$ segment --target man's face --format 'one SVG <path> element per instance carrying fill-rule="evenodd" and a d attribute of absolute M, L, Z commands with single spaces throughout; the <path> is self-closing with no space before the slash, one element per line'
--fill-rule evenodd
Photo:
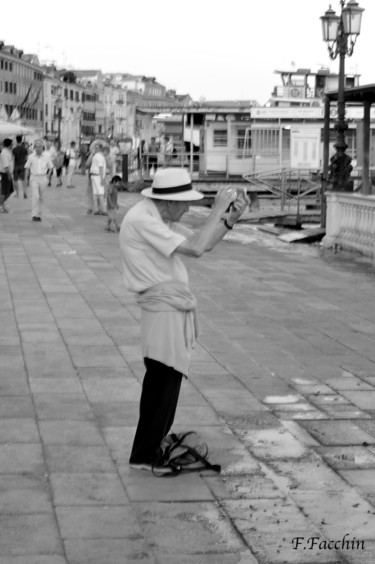
<path fill-rule="evenodd" d="M 168 205 L 167 207 L 169 218 L 170 221 L 174 222 L 178 222 L 184 214 L 185 213 L 189 210 L 190 205 L 190 201 L 168 201 Z"/>
<path fill-rule="evenodd" d="M 41 155 L 43 151 L 43 145 L 40 143 L 38 142 L 34 144 L 34 148 L 37 155 Z"/>

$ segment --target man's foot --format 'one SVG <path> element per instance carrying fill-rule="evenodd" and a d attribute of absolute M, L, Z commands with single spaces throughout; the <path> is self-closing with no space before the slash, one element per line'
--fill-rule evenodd
<path fill-rule="evenodd" d="M 107 232 L 114 232 L 114 230 L 107 226 L 103 229 Z"/>
<path fill-rule="evenodd" d="M 120 228 L 121 230 L 120 226 L 117 226 L 116 229 L 117 232 L 120 232 Z"/>
<path fill-rule="evenodd" d="M 86 213 L 89 215 L 90 215 L 94 212 L 93 211 L 92 209 L 88 209 Z"/>
<path fill-rule="evenodd" d="M 67 188 L 71 189 L 76 187 L 72 185 L 68 185 Z"/>
<path fill-rule="evenodd" d="M 32 221 L 36 222 L 40 222 L 41 220 L 41 218 L 37 216 L 33 216 L 32 219 Z"/>
<path fill-rule="evenodd" d="M 23 198 L 26 199 L 27 199 L 27 195 L 28 194 L 24 193 Z"/>
<path fill-rule="evenodd" d="M 97 211 L 92 214 L 94 215 L 100 215 L 100 213 L 101 212 Z"/>
<path fill-rule="evenodd" d="M 99 215 L 107 216 L 107 213 L 103 211 L 99 211 Z"/>
<path fill-rule="evenodd" d="M 57 183 L 57 187 L 61 187 L 62 185 L 61 181 L 60 183 Z"/>
<path fill-rule="evenodd" d="M 137 470 L 145 470 L 150 472 L 154 472 L 156 475 L 167 474 L 175 474 L 176 472 L 174 469 L 168 466 L 153 466 L 152 464 L 146 463 L 129 463 L 130 468 Z"/>
<path fill-rule="evenodd" d="M 51 187 L 51 183 L 50 182 L 46 185 L 49 187 Z"/>

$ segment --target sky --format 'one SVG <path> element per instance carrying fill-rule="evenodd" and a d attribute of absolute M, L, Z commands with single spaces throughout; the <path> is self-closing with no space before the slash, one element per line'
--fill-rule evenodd
<path fill-rule="evenodd" d="M 316 70 L 321 66 L 328 66 L 332 72 L 338 72 L 338 60 L 330 61 L 326 45 L 322 40 L 320 16 L 328 9 L 329 0 L 234 0 L 222 2 L 215 0 L 190 0 L 184 3 L 170 0 L 112 0 L 106 3 L 89 0 L 66 0 L 62 3 L 40 0 L 36 3 L 26 0 L 19 0 L 14 4 L 8 1 L 2 5 L 2 33 L 0 39 L 27 53 L 36 53 L 42 61 L 54 61 L 57 66 L 79 69 L 95 68 L 107 72 L 119 72 L 152 76 L 169 89 L 174 89 L 180 94 L 189 93 L 194 100 L 256 100 L 262 105 L 267 102 L 274 87 L 280 83 L 274 70 L 290 70 L 292 66 Z M 375 83 L 375 66 L 372 62 L 375 50 L 375 0 L 357 0 L 364 10 L 361 31 L 352 58 L 346 58 L 346 72 L 361 74 L 360 84 Z M 340 14 L 340 0 L 331 0 L 333 9 Z"/>

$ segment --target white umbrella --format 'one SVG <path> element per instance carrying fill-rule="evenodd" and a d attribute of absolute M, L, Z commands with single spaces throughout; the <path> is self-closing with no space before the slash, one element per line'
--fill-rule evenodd
<path fill-rule="evenodd" d="M 34 130 L 23 126 L 8 122 L 0 121 L 0 136 L 9 135 L 26 135 L 35 133 Z"/>

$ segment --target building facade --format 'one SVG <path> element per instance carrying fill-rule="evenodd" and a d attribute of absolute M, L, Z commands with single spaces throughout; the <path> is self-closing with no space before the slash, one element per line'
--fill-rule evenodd
<path fill-rule="evenodd" d="M 5 45 L 3 41 L 0 41 L 0 119 L 12 121 L 34 129 L 37 134 L 41 135 L 43 132 L 43 73 L 36 56 L 24 54 L 22 50 L 18 49 L 13 46 Z"/>

